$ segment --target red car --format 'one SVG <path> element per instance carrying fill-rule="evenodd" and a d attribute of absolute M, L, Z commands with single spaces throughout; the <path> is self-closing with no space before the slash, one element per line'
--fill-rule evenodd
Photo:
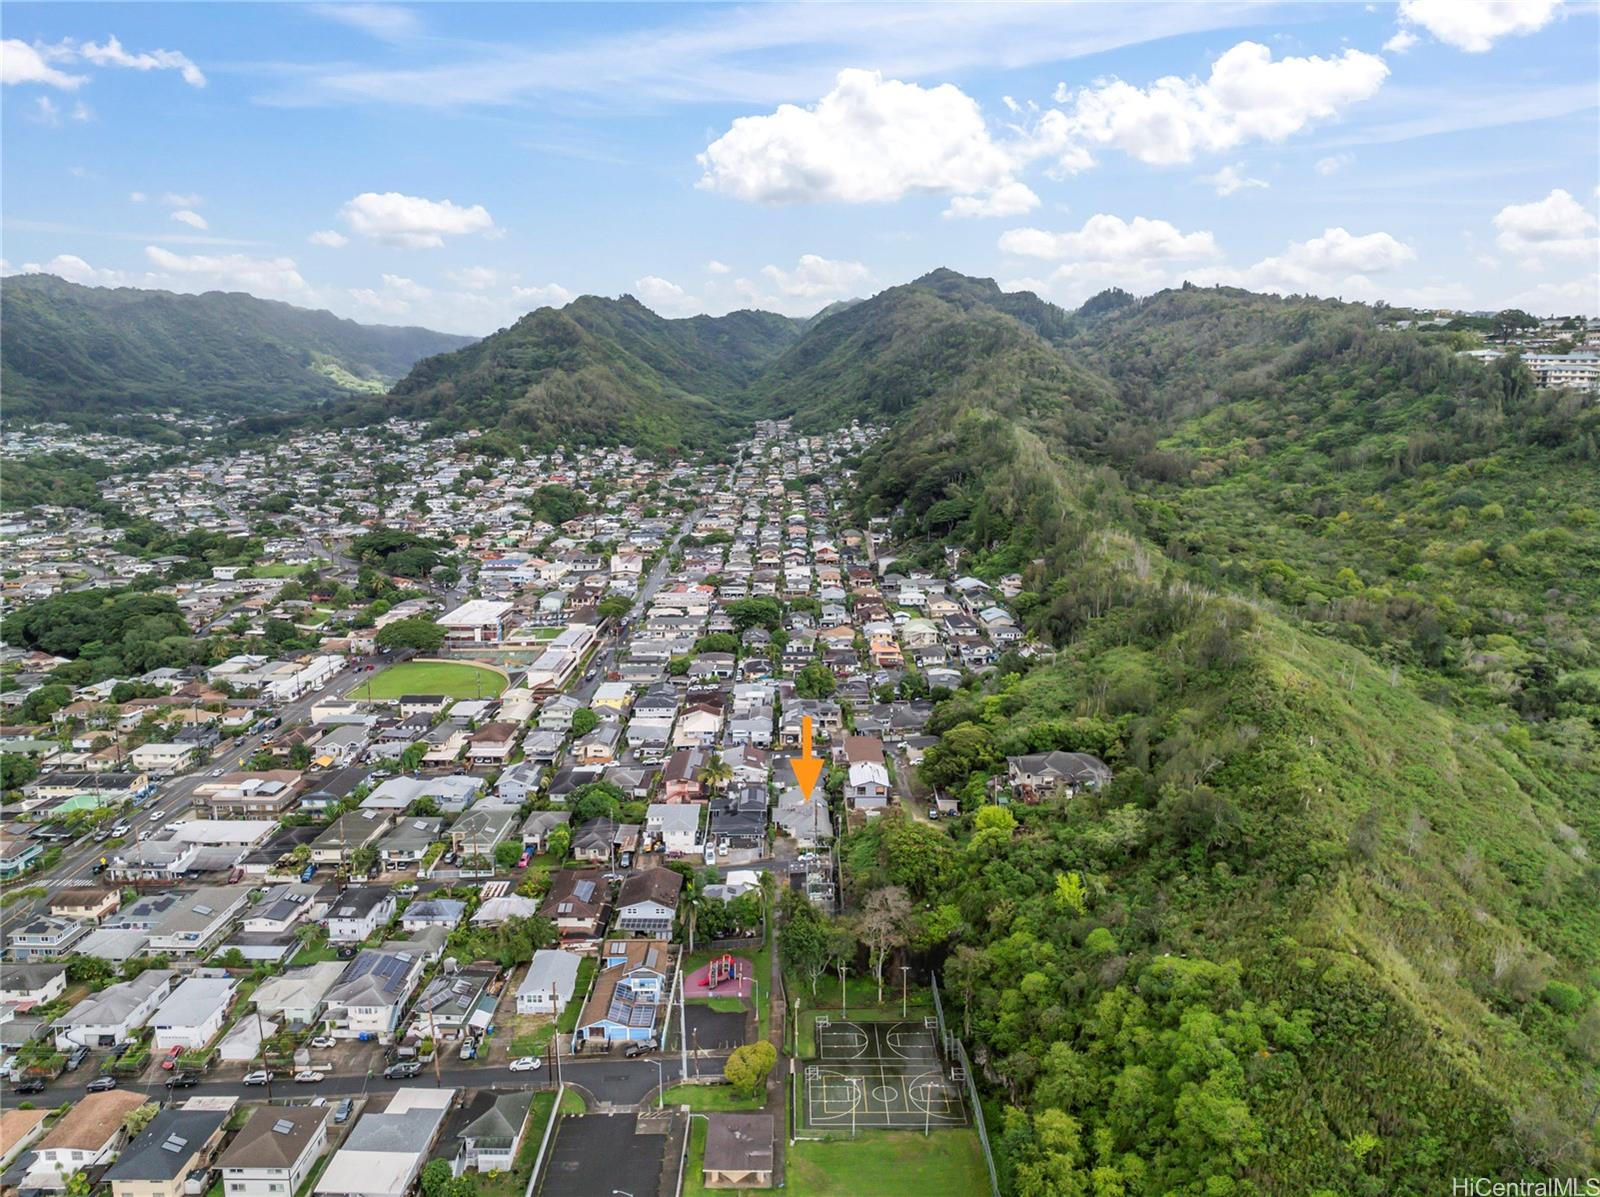
<path fill-rule="evenodd" d="M 171 1071 L 175 1070 L 177 1059 L 182 1053 L 183 1049 L 178 1046 L 173 1046 L 168 1052 L 161 1062 L 160 1066 L 162 1070 Z"/>
<path fill-rule="evenodd" d="M 516 867 L 519 869 L 527 869 L 533 855 L 529 852 L 525 852 L 519 860 Z"/>

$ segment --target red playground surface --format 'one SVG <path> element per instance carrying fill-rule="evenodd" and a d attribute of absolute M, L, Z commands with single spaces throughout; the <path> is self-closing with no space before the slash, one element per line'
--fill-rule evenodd
<path fill-rule="evenodd" d="M 736 957 L 723 956 L 714 959 L 707 965 L 695 970 L 689 974 L 684 987 L 684 998 L 720 996 L 747 998 L 752 995 L 751 966 L 749 961 Z M 714 988 L 710 978 L 714 973 L 716 978 Z"/>

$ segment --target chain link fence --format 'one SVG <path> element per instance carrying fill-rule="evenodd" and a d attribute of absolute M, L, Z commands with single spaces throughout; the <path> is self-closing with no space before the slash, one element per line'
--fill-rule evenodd
<path fill-rule="evenodd" d="M 930 985 L 938 1030 L 948 1060 L 952 1061 L 952 1071 L 960 1074 L 957 1079 L 963 1081 L 975 1128 L 981 1144 L 990 1180 L 992 1197 L 1001 1197 L 996 1167 L 986 1126 L 983 1108 L 975 1082 L 974 1071 L 965 1047 L 960 1038 L 949 1031 L 944 1012 L 937 975 L 930 975 Z"/>

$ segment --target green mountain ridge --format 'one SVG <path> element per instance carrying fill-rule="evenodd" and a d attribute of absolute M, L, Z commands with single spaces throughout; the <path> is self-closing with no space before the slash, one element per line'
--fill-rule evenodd
<path fill-rule="evenodd" d="M 469 343 L 473 339 L 419 328 L 363 325 L 336 316 L 239 293 L 209 292 L 197 295 L 137 289 L 84 287 L 47 274 L 9 276 L 0 283 L 0 316 L 6 328 L 0 358 L 8 417 L 105 427 L 105 421 L 167 409 L 232 416 L 291 410 L 346 397 L 356 390 L 384 389 L 421 358 Z"/>

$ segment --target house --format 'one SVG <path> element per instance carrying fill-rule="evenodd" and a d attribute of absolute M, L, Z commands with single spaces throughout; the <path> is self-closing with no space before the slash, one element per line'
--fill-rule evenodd
<path fill-rule="evenodd" d="M 617 901 L 617 924 L 620 929 L 631 933 L 669 939 L 676 916 L 683 886 L 683 877 L 675 871 L 655 866 L 630 875 L 622 883 Z"/>
<path fill-rule="evenodd" d="M 764 1113 L 735 1114 L 714 1113 L 707 1116 L 706 1139 L 703 1160 L 703 1177 L 706 1188 L 767 1188 L 773 1185 L 774 1149 L 773 1117 Z"/>
<path fill-rule="evenodd" d="M 572 758 L 580 764 L 603 765 L 615 759 L 622 736 L 620 725 L 615 722 L 602 722 L 587 734 L 575 741 L 572 748 Z"/>
<path fill-rule="evenodd" d="M 702 772 L 709 760 L 709 753 L 702 748 L 692 747 L 675 751 L 663 770 L 663 798 L 666 803 L 678 803 L 696 800 L 704 796 L 704 784 L 701 777 Z"/>
<path fill-rule="evenodd" d="M 620 825 L 612 819 L 602 817 L 590 820 L 579 826 L 572 835 L 569 850 L 574 859 L 581 861 L 611 863 L 615 858 Z"/>
<path fill-rule="evenodd" d="M 0 972 L 0 1004 L 10 1004 L 18 1008 L 18 1012 L 24 1012 L 32 1007 L 53 1001 L 65 992 L 67 965 L 62 963 L 10 964 Z"/>
<path fill-rule="evenodd" d="M 654 939 L 608 940 L 600 950 L 600 964 L 593 989 L 578 1020 L 577 1033 L 585 1039 L 595 1038 L 607 1041 L 646 1041 L 656 1037 L 658 1020 L 666 997 L 666 978 L 670 967 L 671 947 L 666 941 Z"/>
<path fill-rule="evenodd" d="M 290 1197 L 299 1191 L 317 1161 L 329 1147 L 327 1125 L 332 1113 L 331 1106 L 257 1106 L 215 1163 L 222 1173 L 224 1197 Z"/>
<path fill-rule="evenodd" d="M 515 809 L 479 807 L 469 811 L 455 822 L 448 831 L 451 848 L 465 861 L 479 855 L 492 862 L 495 845 L 512 837 L 519 824 L 518 813 Z"/>
<path fill-rule="evenodd" d="M 43 854 L 43 845 L 35 841 L 23 838 L 7 830 L 0 830 L 0 880 L 9 880 L 23 874 L 35 865 Z"/>
<path fill-rule="evenodd" d="M 66 955 L 76 942 L 88 933 L 89 927 L 76 921 L 44 915 L 35 917 L 7 935 L 7 945 L 12 958 L 17 961 L 42 960 Z"/>
<path fill-rule="evenodd" d="M 311 845 L 311 861 L 320 865 L 346 865 L 354 853 L 363 847 L 374 846 L 390 827 L 390 816 L 382 811 L 366 807 L 342 813 L 320 833 Z"/>
<path fill-rule="evenodd" d="M 743 849 L 759 849 L 764 847 L 768 805 L 768 796 L 764 786 L 738 786 L 712 800 L 710 804 L 710 826 L 708 838 L 720 842 L 726 840 L 730 848 Z"/>
<path fill-rule="evenodd" d="M 492 1023 L 497 999 L 488 990 L 498 977 L 498 968 L 491 964 L 484 966 L 470 966 L 454 972 L 442 971 L 434 977 L 419 996 L 412 1010 L 410 1033 L 419 1037 L 425 1036 L 459 1038 L 470 1030 L 482 1032 Z"/>
<path fill-rule="evenodd" d="M 199 750 L 196 744 L 184 742 L 151 742 L 139 746 L 130 753 L 130 760 L 134 767 L 142 772 L 161 775 L 182 771 L 193 765 Z"/>
<path fill-rule="evenodd" d="M 572 953 L 559 950 L 546 949 L 536 951 L 516 994 L 516 1009 L 519 1014 L 541 1014 L 560 1015 L 574 996 L 581 957 Z"/>
<path fill-rule="evenodd" d="M 683 803 L 653 803 L 648 806 L 645 825 L 646 833 L 658 843 L 669 857 L 689 855 L 700 850 L 700 809 L 697 804 Z"/>
<path fill-rule="evenodd" d="M 863 761 L 849 765 L 845 794 L 853 809 L 880 810 L 887 805 L 889 794 L 889 780 L 886 767 L 883 763 Z"/>
<path fill-rule="evenodd" d="M 329 908 L 327 923 L 328 939 L 335 943 L 351 943 L 363 941 L 387 924 L 394 915 L 396 904 L 392 891 L 385 887 L 362 886 L 347 888 Z"/>
<path fill-rule="evenodd" d="M 505 722 L 489 722 L 473 733 L 467 741 L 467 760 L 474 765 L 491 766 L 505 763 L 516 748 L 519 731 L 518 726 Z"/>
<path fill-rule="evenodd" d="M 411 694 L 401 696 L 398 702 L 398 711 L 403 720 L 419 715 L 425 716 L 430 719 L 443 713 L 451 704 L 451 699 L 444 695 Z"/>
<path fill-rule="evenodd" d="M 538 917 L 540 908 L 539 900 L 516 894 L 504 894 L 483 901 L 470 920 L 473 926 L 497 926 L 513 919 Z"/>
<path fill-rule="evenodd" d="M 335 1036 L 343 1038 L 376 1038 L 389 1042 L 398 1026 L 401 1011 L 417 985 L 425 965 L 424 954 L 382 949 L 362 949 L 344 968 L 339 978 L 325 995 L 325 1019 Z"/>
<path fill-rule="evenodd" d="M 534 728 L 524 736 L 522 747 L 525 760 L 538 765 L 553 765 L 560 756 L 565 737 L 563 732 Z M 517 799 L 514 804 L 519 804 L 523 799 Z"/>
<path fill-rule="evenodd" d="M 102 1179 L 110 1183 L 113 1197 L 184 1197 L 186 1182 L 191 1173 L 208 1169 L 221 1141 L 229 1110 L 170 1108 L 160 1112 L 122 1152 Z"/>
<path fill-rule="evenodd" d="M 150 937 L 147 947 L 150 953 L 193 959 L 207 956 L 232 928 L 248 902 L 252 887 L 247 885 L 204 887 L 177 897 L 148 928 Z M 135 908 L 129 906 L 113 917 L 121 920 Z"/>
<path fill-rule="evenodd" d="M 117 983 L 86 997 L 52 1024 L 58 1050 L 68 1050 L 74 1046 L 107 1047 L 133 1039 L 135 1032 L 146 1025 L 152 1015 L 170 993 L 176 974 L 172 969 L 150 969 L 128 981 Z"/>
<path fill-rule="evenodd" d="M 378 858 L 386 870 L 410 870 L 418 866 L 431 845 L 440 839 L 444 820 L 440 817 L 407 817 L 399 820 L 395 825 L 378 843 Z"/>
<path fill-rule="evenodd" d="M 53 916 L 95 923 L 119 909 L 121 898 L 120 890 L 92 887 L 72 887 L 55 891 L 50 900 L 50 912 Z"/>
<path fill-rule="evenodd" d="M 798 846 L 810 849 L 829 843 L 834 838 L 828 802 L 808 800 L 797 787 L 790 786 L 780 793 L 778 804 L 773 814 L 774 825 L 795 840 Z"/>
<path fill-rule="evenodd" d="M 673 731 L 672 744 L 674 748 L 710 747 L 716 743 L 721 729 L 722 715 L 720 708 L 708 704 L 698 703 L 688 707 L 679 715 Z"/>
<path fill-rule="evenodd" d="M 206 1046 L 220 1031 L 238 986 L 229 976 L 196 976 L 184 979 L 163 1001 L 150 1017 L 149 1026 L 154 1030 L 153 1047 L 157 1049 L 183 1048 L 196 1049 Z"/>
<path fill-rule="evenodd" d="M 524 822 L 521 829 L 522 842 L 526 851 L 541 853 L 548 849 L 551 833 L 558 827 L 566 827 L 572 817 L 568 811 L 533 811 Z"/>
<path fill-rule="evenodd" d="M 445 629 L 445 644 L 451 647 L 461 647 L 489 643 L 498 643 L 504 639 L 513 607 L 511 602 L 476 599 L 467 602 L 438 618 L 437 623 Z"/>
<path fill-rule="evenodd" d="M 573 715 L 584 705 L 568 694 L 561 694 L 552 698 L 541 708 L 537 722 L 539 729 L 563 732 L 570 730 Z"/>
<path fill-rule="evenodd" d="M 131 1112 L 150 1101 L 145 1094 L 127 1089 L 84 1094 L 73 1102 L 65 1114 L 36 1145 L 32 1164 L 18 1186 L 21 1191 L 37 1189 L 65 1191 L 68 1177 L 80 1171 L 88 1171 L 109 1162 L 125 1139 L 124 1121 Z"/>
<path fill-rule="evenodd" d="M 541 916 L 553 922 L 563 943 L 595 939 L 610 915 L 607 886 L 599 869 L 582 870 L 558 870 L 551 875 L 551 884 L 540 910 Z"/>
<path fill-rule="evenodd" d="M 1031 803 L 1059 795 L 1075 796 L 1080 790 L 1096 788 L 1111 780 L 1111 770 L 1098 758 L 1086 753 L 1055 751 L 1007 757 L 1007 780 L 1013 795 L 1022 801 Z"/>
<path fill-rule="evenodd" d="M 526 759 L 502 771 L 496 785 L 496 792 L 503 805 L 520 806 L 537 793 L 542 770 L 538 763 Z"/>
<path fill-rule="evenodd" d="M 33 1109 L 27 1110 L 12 1108 L 0 1111 L 0 1170 L 6 1169 L 25 1150 L 41 1137 L 44 1132 L 44 1124 L 53 1111 L 46 1109 Z"/>
<path fill-rule="evenodd" d="M 418 899 L 408 905 L 401 917 L 401 928 L 408 933 L 430 926 L 439 926 L 453 931 L 465 913 L 466 903 L 460 900 L 439 898 L 435 899 Z"/>
<path fill-rule="evenodd" d="M 325 998 L 345 970 L 344 961 L 332 960 L 292 969 L 281 976 L 270 978 L 254 991 L 251 998 L 262 1017 L 270 1017 L 296 1028 L 310 1027 L 319 1022 L 325 1007 Z"/>
<path fill-rule="evenodd" d="M 296 796 L 303 774 L 298 770 L 284 769 L 259 772 L 232 772 L 196 787 L 194 791 L 196 802 L 207 807 L 212 817 L 273 818 L 283 815 L 296 805 Z"/>
<path fill-rule="evenodd" d="M 413 1187 L 446 1121 L 447 1113 L 456 1096 L 456 1089 L 409 1086 L 394 1092 L 382 1109 L 369 1108 L 356 1123 L 315 1184 L 313 1193 L 330 1197 L 404 1197 Z"/>
<path fill-rule="evenodd" d="M 468 1171 L 486 1173 L 510 1171 L 523 1140 L 533 1099 L 532 1091 L 499 1093 L 489 1090 L 476 1090 L 456 1116 L 463 1122 L 456 1131 L 456 1151 L 450 1162 L 453 1174 L 459 1176 Z"/>

